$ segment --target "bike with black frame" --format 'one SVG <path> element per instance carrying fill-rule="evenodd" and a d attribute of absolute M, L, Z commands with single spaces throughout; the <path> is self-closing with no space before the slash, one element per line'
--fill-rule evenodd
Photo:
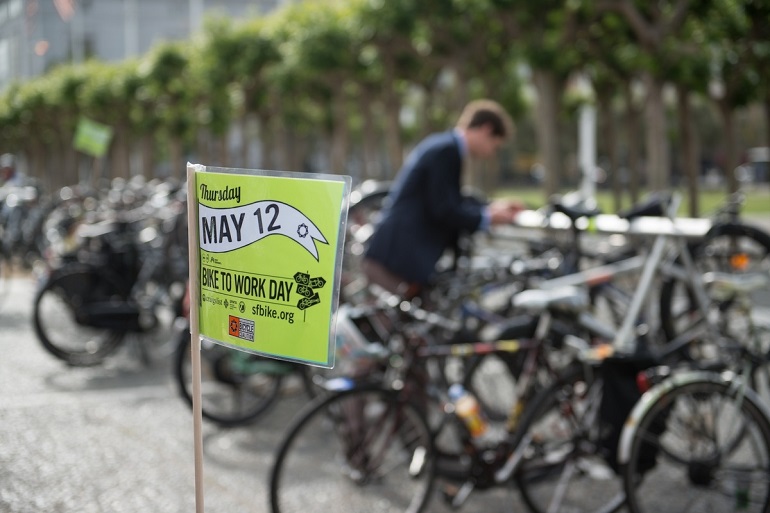
<path fill-rule="evenodd" d="M 159 210 L 142 208 L 131 211 L 114 213 L 113 219 L 81 227 L 80 234 L 83 242 L 76 252 L 66 258 L 61 266 L 50 271 L 41 281 L 34 300 L 33 323 L 36 335 L 46 351 L 71 366 L 98 366 L 127 341 L 136 340 L 140 358 L 146 365 L 170 354 L 170 328 L 175 317 L 179 314 L 187 268 L 178 264 L 186 261 L 186 248 L 176 246 L 176 232 L 181 229 L 184 221 L 184 202 L 174 201 Z"/>

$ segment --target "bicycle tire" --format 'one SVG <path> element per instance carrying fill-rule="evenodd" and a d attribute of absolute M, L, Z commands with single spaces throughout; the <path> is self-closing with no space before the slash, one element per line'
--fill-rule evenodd
<path fill-rule="evenodd" d="M 75 265 L 58 270 L 51 275 L 38 291 L 34 300 L 33 321 L 35 332 L 42 345 L 50 354 L 72 366 L 93 366 L 101 363 L 121 345 L 125 335 L 125 331 L 106 328 L 95 328 L 86 326 L 78 322 L 76 310 L 78 306 L 87 304 L 92 301 L 101 301 L 117 298 L 121 300 L 126 296 L 118 281 L 107 274 L 86 266 Z"/>
<path fill-rule="evenodd" d="M 418 408 L 400 398 L 397 392 L 374 388 L 357 388 L 312 401 L 293 421 L 277 452 L 270 474 L 270 506 L 273 513 L 307 512 L 324 513 L 338 512 L 344 504 L 345 510 L 366 512 L 395 511 L 418 513 L 424 509 L 432 495 L 435 472 L 435 461 L 431 430 Z"/>
<path fill-rule="evenodd" d="M 253 423 L 272 406 L 279 395 L 283 380 L 283 374 L 267 372 L 243 372 L 234 367 L 234 358 L 260 358 L 240 351 L 206 341 L 201 342 L 201 407 L 202 417 L 223 427 L 241 426 Z M 180 396 L 192 408 L 192 368 L 190 334 L 189 330 L 184 330 L 179 336 L 177 349 L 174 360 L 174 376 Z M 263 360 L 268 363 L 278 365 L 289 365 L 282 362 Z"/>
<path fill-rule="evenodd" d="M 631 513 L 674 511 L 678 513 L 723 511 L 770 512 L 770 426 L 769 413 L 753 391 L 717 376 L 666 382 L 650 392 L 634 411 L 623 438 L 627 454 L 623 472 L 628 507 Z M 655 455 L 654 461 L 650 461 L 651 452 Z"/>
<path fill-rule="evenodd" d="M 523 500 L 533 513 L 559 512 L 607 512 L 616 511 L 624 504 L 625 494 L 620 477 L 614 473 L 600 452 L 598 440 L 600 433 L 597 420 L 601 387 L 601 381 L 593 380 L 583 367 L 570 367 L 562 377 L 537 395 L 526 410 L 517 429 L 517 445 L 527 443 L 525 456 L 515 474 L 514 478 Z"/>
<path fill-rule="evenodd" d="M 702 240 L 689 249 L 697 267 L 704 271 L 743 272 L 754 269 L 760 264 L 766 269 L 770 269 L 770 263 L 765 264 L 761 262 L 770 262 L 770 235 L 760 229 L 747 224 L 735 223 L 725 223 L 714 226 Z M 700 316 L 693 294 L 685 283 L 675 279 L 667 279 L 661 286 L 659 301 L 661 327 L 667 340 L 673 340 L 689 326 L 689 318 Z M 720 244 L 729 244 L 727 248 L 721 247 Z"/>

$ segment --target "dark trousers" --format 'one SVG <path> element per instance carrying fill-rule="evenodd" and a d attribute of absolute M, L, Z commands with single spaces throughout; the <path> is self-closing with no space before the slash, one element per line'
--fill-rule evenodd
<path fill-rule="evenodd" d="M 369 283 L 376 284 L 391 293 L 399 296 L 406 300 L 410 300 L 419 295 L 423 289 L 420 284 L 408 282 L 390 271 L 380 263 L 371 259 L 365 258 L 362 264 L 362 269 Z"/>

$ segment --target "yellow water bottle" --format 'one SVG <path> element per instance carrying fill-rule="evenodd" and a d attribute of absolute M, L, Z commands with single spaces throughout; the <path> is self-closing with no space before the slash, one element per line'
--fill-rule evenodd
<path fill-rule="evenodd" d="M 466 426 L 472 437 L 476 438 L 482 435 L 486 432 L 488 425 L 484 417 L 477 399 L 460 384 L 456 383 L 449 388 L 449 396 L 454 405 L 457 416 L 462 419 Z"/>

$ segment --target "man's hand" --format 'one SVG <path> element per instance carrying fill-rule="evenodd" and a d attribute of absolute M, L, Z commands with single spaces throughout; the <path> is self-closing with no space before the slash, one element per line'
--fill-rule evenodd
<path fill-rule="evenodd" d="M 500 224 L 513 223 L 519 212 L 525 209 L 525 207 L 523 203 L 517 201 L 505 200 L 496 200 L 489 204 L 489 211 L 491 224 Z"/>

